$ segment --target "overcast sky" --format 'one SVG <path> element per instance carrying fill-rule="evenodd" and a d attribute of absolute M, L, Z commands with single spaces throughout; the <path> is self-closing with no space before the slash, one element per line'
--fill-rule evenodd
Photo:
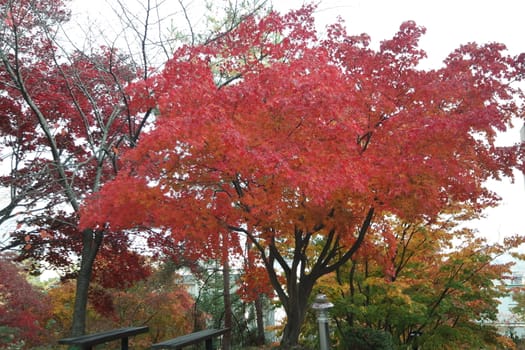
<path fill-rule="evenodd" d="M 320 23 L 330 23 L 339 15 L 346 21 L 349 34 L 367 33 L 377 42 L 390 37 L 397 31 L 401 23 L 408 20 L 412 20 L 427 28 L 427 33 L 421 42 L 422 46 L 429 54 L 429 60 L 433 63 L 439 64 L 445 56 L 460 44 L 474 41 L 480 43 L 497 41 L 506 44 L 510 51 L 516 53 L 525 51 L 525 21 L 523 17 L 525 12 L 525 0 L 501 0 L 495 1 L 479 0 L 329 0 L 320 0 L 318 6 L 317 17 Z M 274 0 L 274 6 L 281 11 L 287 8 L 301 6 L 305 1 L 299 0 Z"/>

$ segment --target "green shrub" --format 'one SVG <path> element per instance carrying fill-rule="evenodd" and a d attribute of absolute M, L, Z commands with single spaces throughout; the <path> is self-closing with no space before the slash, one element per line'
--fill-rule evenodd
<path fill-rule="evenodd" d="M 338 349 L 367 350 L 394 350 L 394 343 L 391 334 L 383 331 L 370 328 L 358 327 L 352 327 L 345 330 L 341 338 L 341 343 Z"/>

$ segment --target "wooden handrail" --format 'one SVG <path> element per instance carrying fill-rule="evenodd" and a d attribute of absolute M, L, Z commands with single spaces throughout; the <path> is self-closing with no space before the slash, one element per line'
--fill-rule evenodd
<path fill-rule="evenodd" d="M 149 327 L 145 326 L 141 327 L 129 327 L 111 330 L 103 332 L 84 335 L 76 337 L 71 337 L 60 339 L 57 343 L 67 345 L 74 345 L 78 346 L 83 350 L 91 350 L 96 345 L 107 342 L 121 339 L 121 350 L 128 350 L 128 337 L 147 332 L 149 331 Z"/>

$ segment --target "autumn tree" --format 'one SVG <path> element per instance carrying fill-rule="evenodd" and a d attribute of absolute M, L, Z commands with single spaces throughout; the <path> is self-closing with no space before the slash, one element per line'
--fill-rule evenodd
<path fill-rule="evenodd" d="M 354 328 L 365 328 L 378 330 L 391 334 L 398 344 L 402 344 L 427 348 L 496 347 L 509 341 L 497 334 L 496 328 L 491 325 L 497 318 L 498 299 L 507 293 L 501 282 L 509 275 L 511 264 L 497 263 L 497 259 L 522 243 L 524 239 L 517 237 L 508 239 L 502 244 L 489 244 L 485 239 L 477 237 L 472 230 L 458 227 L 458 223 L 451 219 L 451 215 L 445 215 L 438 221 L 422 223 L 408 223 L 390 219 L 373 227 L 359 252 L 334 275 L 323 278 L 317 286 L 327 294 L 336 305 L 333 311 L 338 330 L 344 340 L 343 347 L 353 347 L 353 339 L 347 335 Z"/>
<path fill-rule="evenodd" d="M 154 104 L 138 111 L 136 102 L 143 99 L 138 93 L 130 97 L 127 87 L 131 82 L 147 78 L 154 68 L 163 63 L 153 59 L 160 49 L 167 57 L 172 55 L 164 32 L 160 33 L 158 41 L 151 33 L 153 28 L 161 28 L 170 18 L 161 17 L 160 2 L 148 2 L 147 6 L 140 6 L 138 15 L 118 1 L 115 9 L 127 20 L 128 36 L 123 49 L 117 49 L 119 41 L 114 38 L 100 37 L 98 42 L 75 43 L 70 30 L 64 29 L 71 17 L 66 1 L 36 0 L 2 0 L 0 4 L 0 80 L 2 116 L 0 126 L 0 145 L 7 170 L 0 179 L 2 188 L 7 190 L 7 204 L 0 209 L 0 223 L 16 222 L 9 230 L 11 237 L 4 244 L 2 250 L 19 249 L 20 259 L 31 258 L 35 263 L 34 270 L 49 266 L 61 269 L 65 276 L 77 278 L 76 300 L 72 328 L 73 336 L 84 332 L 89 285 L 93 269 L 117 276 L 128 276 L 116 272 L 135 264 L 129 260 L 138 257 L 129 249 L 130 235 L 117 232 L 87 229 L 81 231 L 77 230 L 78 211 L 84 198 L 95 191 L 118 172 L 118 155 L 137 144 L 141 132 L 154 118 Z M 244 13 L 260 8 L 238 9 L 237 15 L 229 18 L 229 29 L 242 19 Z M 106 263 L 110 255 L 122 260 L 120 264 L 100 264 L 94 257 L 106 254 Z M 143 95 L 148 96 L 150 91 L 143 89 Z M 211 33 L 206 39 L 213 40 Z"/>
<path fill-rule="evenodd" d="M 92 291 L 102 293 L 107 296 L 109 305 L 101 305 L 95 308 L 100 315 L 104 317 L 105 322 L 92 322 L 91 331 L 101 331 L 106 329 L 130 326 L 145 325 L 149 326 L 148 334 L 134 341 L 135 346 L 142 344 L 142 348 L 147 348 L 152 344 L 164 340 L 189 333 L 193 330 L 194 321 L 193 316 L 193 307 L 194 301 L 186 289 L 186 285 L 181 282 L 181 276 L 178 276 L 174 269 L 174 264 L 166 263 L 152 270 L 152 274 L 146 278 L 129 285 L 118 288 L 105 288 L 101 285 L 95 285 Z M 105 323 L 105 328 L 99 326 Z"/>
<path fill-rule="evenodd" d="M 31 256 L 37 261 L 46 261 L 57 267 L 66 267 L 77 276 L 77 298 L 72 333 L 77 335 L 83 333 L 88 288 L 93 264 L 102 242 L 103 232 L 89 229 L 79 232 L 76 227 L 79 207 L 84 196 L 97 190 L 102 183 L 113 177 L 117 169 L 115 160 L 120 148 L 132 147 L 151 114 L 151 109 L 138 115 L 130 108 L 129 97 L 125 90 L 126 85 L 138 77 L 137 67 L 130 66 L 126 57 L 113 47 L 92 48 L 90 52 L 64 51 L 58 38 L 61 26 L 69 20 L 69 14 L 63 1 L 8 0 L 1 3 L 3 17 L 0 78 L 3 93 L 1 99 L 4 115 L 1 129 L 3 150 L 6 158 L 11 160 L 10 172 L 2 178 L 2 185 L 11 190 L 10 203 L 4 208 L 3 219 L 14 216 L 18 223 L 9 246 L 22 246 L 22 257 Z M 72 269 L 72 252 L 81 257 L 80 270 Z M 112 237 L 125 245 L 130 236 Z"/>
<path fill-rule="evenodd" d="M 517 146 L 501 148 L 494 143 L 497 131 L 506 129 L 513 118 L 523 116 L 520 106 L 522 95 L 510 84 L 523 78 L 525 56 L 511 57 L 504 54 L 504 45 L 470 43 L 452 52 L 439 69 L 421 70 L 417 64 L 426 54 L 417 46 L 424 29 L 411 22 L 403 23 L 393 38 L 382 42 L 377 50 L 370 48 L 368 36 L 349 36 L 340 22 L 330 26 L 326 38 L 319 38 L 315 30 L 312 7 L 308 6 L 282 16 L 275 13 L 260 18 L 250 17 L 211 45 L 180 48 L 161 73 L 134 87 L 139 93 L 147 85 L 154 93 L 139 101 L 143 111 L 155 104 L 160 112 L 155 126 L 134 149 L 124 154 L 121 170 L 115 180 L 105 185 L 81 212 L 80 228 L 119 230 L 141 226 L 155 227 L 190 251 L 202 253 L 202 242 L 219 241 L 220 234 L 241 235 L 253 245 L 287 316 L 281 346 L 285 348 L 296 346 L 308 306 L 308 300 L 317 280 L 348 262 L 359 250 L 373 221 L 390 215 L 409 220 L 435 217 L 449 202 L 468 203 L 478 210 L 498 199 L 483 186 L 484 180 L 512 174 L 513 167 L 523 167 L 523 155 Z"/>
<path fill-rule="evenodd" d="M 68 279 L 63 281 L 52 283 L 49 287 L 47 294 L 51 311 L 51 319 L 47 330 L 50 335 L 50 339 L 49 344 L 56 344 L 56 342 L 70 332 L 73 320 L 73 312 L 75 304 L 76 286 L 75 280 Z M 86 324 L 88 330 L 90 325 L 96 324 L 99 328 L 110 324 L 95 308 L 93 303 L 88 303 L 86 310 Z M 97 330 L 103 330 L 100 328 Z"/>
<path fill-rule="evenodd" d="M 118 287 L 104 288 L 103 281 L 97 280 L 93 281 L 89 296 L 92 301 L 89 305 L 87 315 L 87 331 L 92 332 L 103 331 L 114 328 L 149 325 L 149 333 L 133 340 L 133 344 L 142 348 L 147 348 L 154 343 L 190 332 L 193 328 L 193 320 L 192 309 L 194 301 L 179 278 L 170 264 L 164 264 L 153 270 L 151 275 L 132 284 Z M 72 313 L 75 296 L 75 288 L 74 281 L 68 280 L 52 284 L 47 293 L 52 310 L 49 325 L 47 329 L 55 342 L 68 332 L 72 322 Z"/>
<path fill-rule="evenodd" d="M 41 345 L 47 341 L 47 336 L 46 325 L 51 316 L 51 309 L 49 305 L 49 300 L 46 296 L 43 291 L 32 285 L 27 281 L 27 275 L 20 267 L 15 265 L 8 257 L 0 254 L 0 328 L 7 327 L 9 335 L 5 341 L 0 336 L 0 349 L 8 345 L 17 343 L 25 349 L 29 349 L 37 345 Z"/>

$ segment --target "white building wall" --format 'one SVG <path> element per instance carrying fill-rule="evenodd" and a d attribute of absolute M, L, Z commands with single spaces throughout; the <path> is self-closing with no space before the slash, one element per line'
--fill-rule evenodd
<path fill-rule="evenodd" d="M 525 338 L 525 320 L 519 317 L 512 312 L 512 308 L 515 304 L 511 293 L 509 296 L 499 299 L 500 303 L 498 307 L 498 321 L 493 325 L 497 326 L 501 334 L 511 336 L 516 336 L 520 338 Z M 512 278 L 509 279 L 506 285 L 507 289 L 512 292 L 513 289 L 523 289 L 525 286 L 525 262 L 518 262 L 512 272 Z"/>

